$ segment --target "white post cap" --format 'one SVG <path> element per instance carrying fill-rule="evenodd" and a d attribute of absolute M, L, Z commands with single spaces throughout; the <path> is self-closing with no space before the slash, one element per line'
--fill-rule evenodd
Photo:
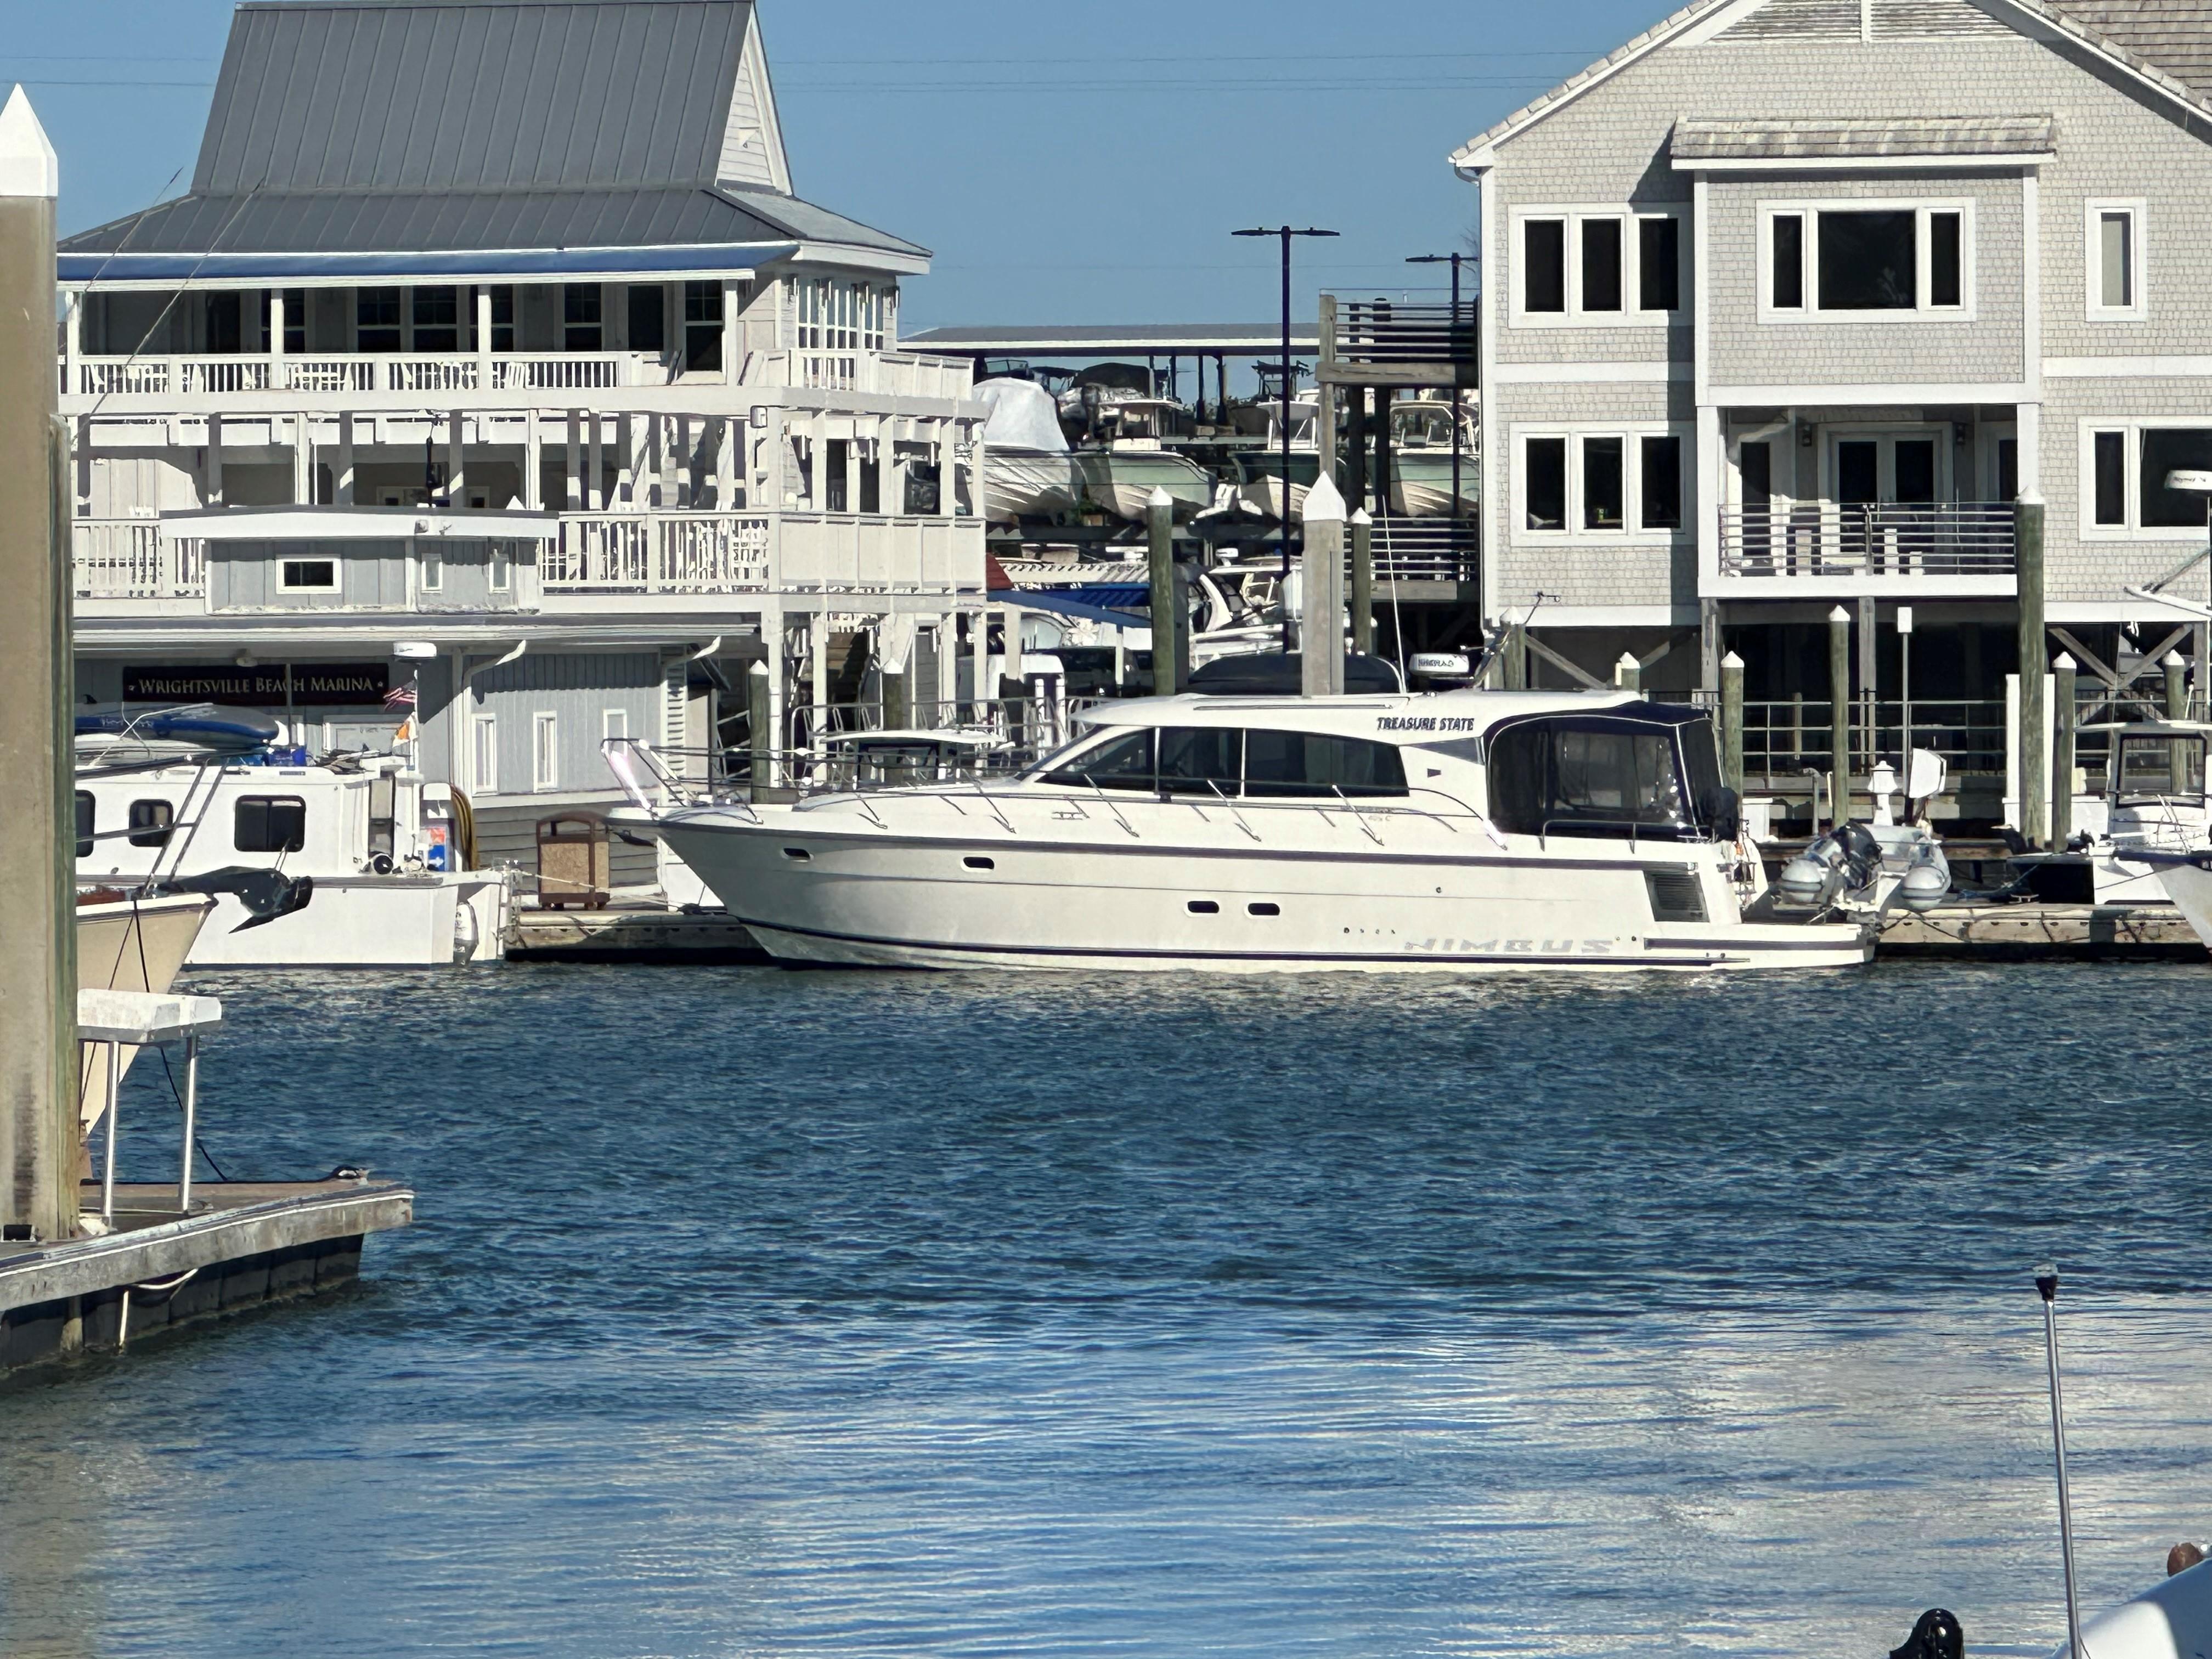
<path fill-rule="evenodd" d="M 1349 522 L 1355 526 L 1370 526 L 1373 522 L 1372 516 L 1364 507 L 1357 509 L 1352 514 Z"/>
<path fill-rule="evenodd" d="M 2075 672 L 2078 669 L 2078 665 L 2069 653 L 2063 651 L 2052 664 L 2054 670 L 2068 672 Z"/>
<path fill-rule="evenodd" d="M 1164 507 L 1172 509 L 1174 499 L 1164 487 L 1156 485 L 1146 499 L 1147 509 Z"/>
<path fill-rule="evenodd" d="M 57 198 L 58 192 L 58 157 L 21 84 L 16 84 L 0 113 L 0 197 Z"/>
<path fill-rule="evenodd" d="M 1346 516 L 1345 504 L 1341 494 L 1324 471 L 1308 492 L 1302 513 L 1303 520 L 1309 524 L 1319 522 L 1342 522 Z"/>
<path fill-rule="evenodd" d="M 1741 669 L 1745 665 L 1743 660 L 1736 652 L 1730 650 L 1722 659 L 1721 666 L 1724 669 Z"/>
<path fill-rule="evenodd" d="M 1847 624 L 1851 621 L 1850 612 L 1844 607 L 1839 605 L 1832 610 L 1828 620 L 1831 623 L 1842 623 Z"/>
<path fill-rule="evenodd" d="M 1641 664 L 1632 653 L 1625 650 L 1616 665 L 1617 668 L 1627 672 L 1640 673 Z"/>
<path fill-rule="evenodd" d="M 2185 666 L 2185 660 L 2177 650 L 2170 650 L 2162 661 L 2162 666 L 2168 668 Z"/>

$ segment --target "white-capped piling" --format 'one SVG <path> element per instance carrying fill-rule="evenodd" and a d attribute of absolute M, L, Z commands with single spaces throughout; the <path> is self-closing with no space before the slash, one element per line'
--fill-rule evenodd
<path fill-rule="evenodd" d="M 1179 641 L 1177 592 L 1172 545 L 1173 499 L 1163 487 L 1156 487 L 1147 499 L 1146 509 L 1152 642 L 1152 650 L 1154 694 L 1172 696 L 1184 689 Z"/>
<path fill-rule="evenodd" d="M 1304 542 L 1302 562 L 1303 617 L 1301 629 L 1302 692 L 1307 696 L 1331 696 L 1343 694 L 1345 659 L 1342 634 L 1346 516 L 1343 498 L 1325 470 L 1308 493 L 1303 511 Z"/>
<path fill-rule="evenodd" d="M 1831 703 L 1831 792 L 1832 823 L 1838 827 L 1849 821 L 1851 783 L 1850 755 L 1850 613 L 1838 604 L 1829 615 L 1829 656 Z"/>

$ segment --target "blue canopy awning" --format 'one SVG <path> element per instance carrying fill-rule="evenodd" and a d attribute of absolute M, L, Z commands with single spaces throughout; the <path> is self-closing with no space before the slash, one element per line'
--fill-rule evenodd
<path fill-rule="evenodd" d="M 1000 589 L 989 591 L 988 597 L 994 603 L 1017 605 L 1026 611 L 1047 611 L 1074 619 L 1103 623 L 1119 628 L 1151 626 L 1149 614 L 1106 608 L 1069 597 L 1070 589 Z"/>
<path fill-rule="evenodd" d="M 722 274 L 750 270 L 797 254 L 797 241 L 769 243 L 563 249 L 497 249 L 464 251 L 191 253 L 69 252 L 58 255 L 58 276 L 63 283 L 138 283 L 161 282 L 261 282 L 277 286 L 319 278 L 388 281 L 422 278 L 450 280 L 622 275 Z"/>

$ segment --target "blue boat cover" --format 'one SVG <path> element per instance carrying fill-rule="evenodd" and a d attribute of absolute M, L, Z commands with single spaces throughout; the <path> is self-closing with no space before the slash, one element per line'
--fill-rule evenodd
<path fill-rule="evenodd" d="M 204 702 L 167 706 L 112 704 L 80 708 L 75 715 L 75 732 L 79 737 L 103 735 L 194 745 L 235 752 L 258 750 L 276 742 L 281 730 L 276 721 L 256 711 Z"/>

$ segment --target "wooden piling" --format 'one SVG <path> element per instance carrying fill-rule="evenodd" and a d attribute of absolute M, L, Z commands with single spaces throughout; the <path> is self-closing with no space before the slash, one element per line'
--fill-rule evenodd
<path fill-rule="evenodd" d="M 1614 665 L 1613 682 L 1618 689 L 1632 692 L 1640 692 L 1640 664 L 1633 653 L 1625 651 Z"/>
<path fill-rule="evenodd" d="M 2164 702 L 2166 718 L 2179 720 L 2188 719 L 2189 707 L 2185 661 L 2176 649 L 2168 652 L 2162 663 L 2164 680 Z"/>
<path fill-rule="evenodd" d="M 2053 664 L 2054 726 L 2050 805 L 2050 831 L 2052 848 L 2063 848 L 2072 834 L 2071 816 L 2077 712 L 2075 687 L 2078 666 L 2069 653 L 2062 652 Z"/>
<path fill-rule="evenodd" d="M 775 745 L 770 708 L 769 665 L 764 661 L 752 664 L 747 673 L 748 715 L 750 758 L 750 778 L 756 793 L 769 780 Z M 889 701 L 890 675 L 884 676 L 886 704 Z"/>
<path fill-rule="evenodd" d="M 1182 689 L 1176 618 L 1177 594 L 1172 548 L 1172 499 L 1164 488 L 1156 488 L 1148 497 L 1146 508 L 1151 612 L 1152 629 L 1153 691 L 1156 696 L 1174 696 Z"/>
<path fill-rule="evenodd" d="M 2019 751 L 2017 767 L 2021 786 L 2020 831 L 2032 847 L 2047 846 L 2050 834 L 2046 766 L 2044 665 L 2046 659 L 2044 571 L 2045 504 L 2039 495 L 2023 493 L 2015 504 L 2017 593 L 2017 651 L 2019 665 Z"/>
<path fill-rule="evenodd" d="M 1373 649 L 1373 585 L 1372 517 L 1364 507 L 1355 509 L 1347 523 L 1351 556 L 1350 600 L 1352 652 L 1370 655 Z"/>
<path fill-rule="evenodd" d="M 1832 825 L 1838 827 L 1849 821 L 1850 783 L 1850 615 L 1840 604 L 1829 613 L 1829 661 L 1832 719 L 1830 782 Z"/>
<path fill-rule="evenodd" d="M 57 417 L 55 339 L 57 158 L 20 85 L 0 112 L 0 381 L 9 392 L 0 402 L 0 586 L 7 594 L 0 629 L 0 913 L 8 918 L 9 948 L 0 951 L 0 1221 L 15 1238 L 65 1239 L 77 1232 L 76 960 L 70 547 L 67 435 Z"/>
<path fill-rule="evenodd" d="M 1301 656 L 1303 695 L 1309 696 L 1333 696 L 1343 695 L 1345 657 L 1343 641 L 1345 518 L 1343 498 L 1325 470 L 1308 493 L 1303 513 Z"/>
<path fill-rule="evenodd" d="M 1744 664 L 1738 654 L 1731 650 L 1720 661 L 1721 759 L 1723 787 L 1741 793 L 1743 787 L 1744 684 Z"/>

